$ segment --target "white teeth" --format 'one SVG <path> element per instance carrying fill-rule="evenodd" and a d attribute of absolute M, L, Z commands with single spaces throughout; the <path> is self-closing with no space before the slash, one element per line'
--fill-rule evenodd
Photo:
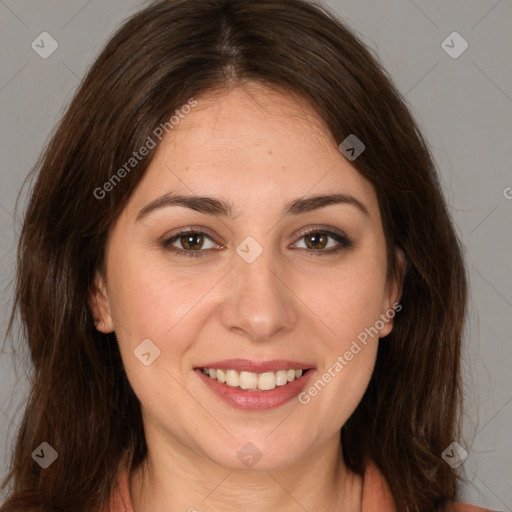
<path fill-rule="evenodd" d="M 258 385 L 258 375 L 252 372 L 242 371 L 240 374 L 240 385 L 241 389 L 246 390 L 253 390 L 257 389 Z"/>
<path fill-rule="evenodd" d="M 218 369 L 206 368 L 202 368 L 201 372 L 213 379 L 232 387 L 239 387 L 244 390 L 255 391 L 255 390 L 264 391 L 271 390 L 278 386 L 282 386 L 299 378 L 303 375 L 303 370 L 299 369 L 279 370 L 275 372 L 267 372 L 259 373 L 244 371 Z"/>
<path fill-rule="evenodd" d="M 288 380 L 287 379 L 287 370 L 280 370 L 276 372 L 276 386 L 282 386 L 286 384 L 287 384 Z"/>
<path fill-rule="evenodd" d="M 227 370 L 226 375 L 226 381 L 225 383 L 229 386 L 234 387 L 238 387 L 240 383 L 240 377 L 238 371 L 234 370 Z"/>
<path fill-rule="evenodd" d="M 261 390 L 271 390 L 275 388 L 276 384 L 276 376 L 275 372 L 264 372 L 266 373 L 261 373 L 258 378 L 258 388 Z"/>

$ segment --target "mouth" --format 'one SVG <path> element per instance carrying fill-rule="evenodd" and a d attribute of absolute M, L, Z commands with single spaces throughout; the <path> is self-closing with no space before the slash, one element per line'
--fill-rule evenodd
<path fill-rule="evenodd" d="M 248 410 L 259 410 L 276 408 L 293 399 L 302 391 L 311 377 L 315 373 L 315 369 L 304 363 L 284 361 L 275 361 L 264 363 L 257 363 L 246 360 L 230 360 L 206 365 L 194 368 L 195 372 L 211 391 L 232 407 Z"/>
<path fill-rule="evenodd" d="M 201 370 L 203 374 L 220 383 L 235 388 L 248 391 L 269 391 L 281 386 L 285 386 L 289 383 L 301 378 L 308 369 L 284 369 L 259 373 L 247 371 L 238 371 L 234 369 L 219 369 L 202 367 Z"/>

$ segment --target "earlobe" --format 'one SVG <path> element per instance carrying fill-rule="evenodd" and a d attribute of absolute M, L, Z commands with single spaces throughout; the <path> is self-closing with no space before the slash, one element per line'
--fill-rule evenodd
<path fill-rule="evenodd" d="M 382 338 L 386 336 L 392 331 L 394 322 L 393 320 L 397 312 L 401 310 L 402 306 L 399 302 L 402 295 L 404 282 L 407 268 L 407 261 L 405 254 L 401 248 L 397 247 L 395 249 L 396 261 L 396 266 L 394 274 L 392 278 L 388 284 L 388 288 L 383 306 L 384 311 L 382 312 L 381 317 L 385 324 L 381 330 L 378 337 Z"/>
<path fill-rule="evenodd" d="M 89 297 L 89 305 L 93 316 L 96 329 L 101 332 L 107 334 L 114 331 L 114 325 L 110 311 L 110 307 L 104 277 L 97 271 L 91 290 Z"/>

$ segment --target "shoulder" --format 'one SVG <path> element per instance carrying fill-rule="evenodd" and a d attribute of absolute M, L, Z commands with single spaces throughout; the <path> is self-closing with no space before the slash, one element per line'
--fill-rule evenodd
<path fill-rule="evenodd" d="M 397 512 L 389 487 L 384 477 L 378 468 L 372 461 L 368 461 L 365 467 L 363 486 L 363 504 L 362 508 L 363 512 L 374 512 L 378 510 L 381 512 Z M 448 507 L 449 512 L 497 512 L 490 509 L 463 503 L 451 503 Z"/>
<path fill-rule="evenodd" d="M 473 505 L 462 503 L 453 503 L 449 505 L 449 512 L 497 512 L 487 508 L 484 508 Z"/>
<path fill-rule="evenodd" d="M 111 496 L 108 508 L 101 512 L 134 512 L 129 491 L 128 478 L 128 471 L 124 469 L 121 469 L 118 474 L 116 486 Z"/>

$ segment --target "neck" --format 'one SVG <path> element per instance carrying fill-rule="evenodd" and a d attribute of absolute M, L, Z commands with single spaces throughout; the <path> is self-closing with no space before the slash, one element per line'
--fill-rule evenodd
<path fill-rule="evenodd" d="M 148 445 L 148 455 L 145 461 L 130 477 L 130 486 L 133 505 L 136 512 L 230 512 L 234 511 L 257 512 L 264 510 L 271 512 L 290 512 L 300 510 L 334 510 L 342 512 L 361 512 L 362 503 L 362 478 L 347 470 L 343 460 L 341 444 L 338 434 L 289 467 L 273 470 L 243 470 L 224 467 L 180 444 L 168 443 L 165 450 Z"/>

